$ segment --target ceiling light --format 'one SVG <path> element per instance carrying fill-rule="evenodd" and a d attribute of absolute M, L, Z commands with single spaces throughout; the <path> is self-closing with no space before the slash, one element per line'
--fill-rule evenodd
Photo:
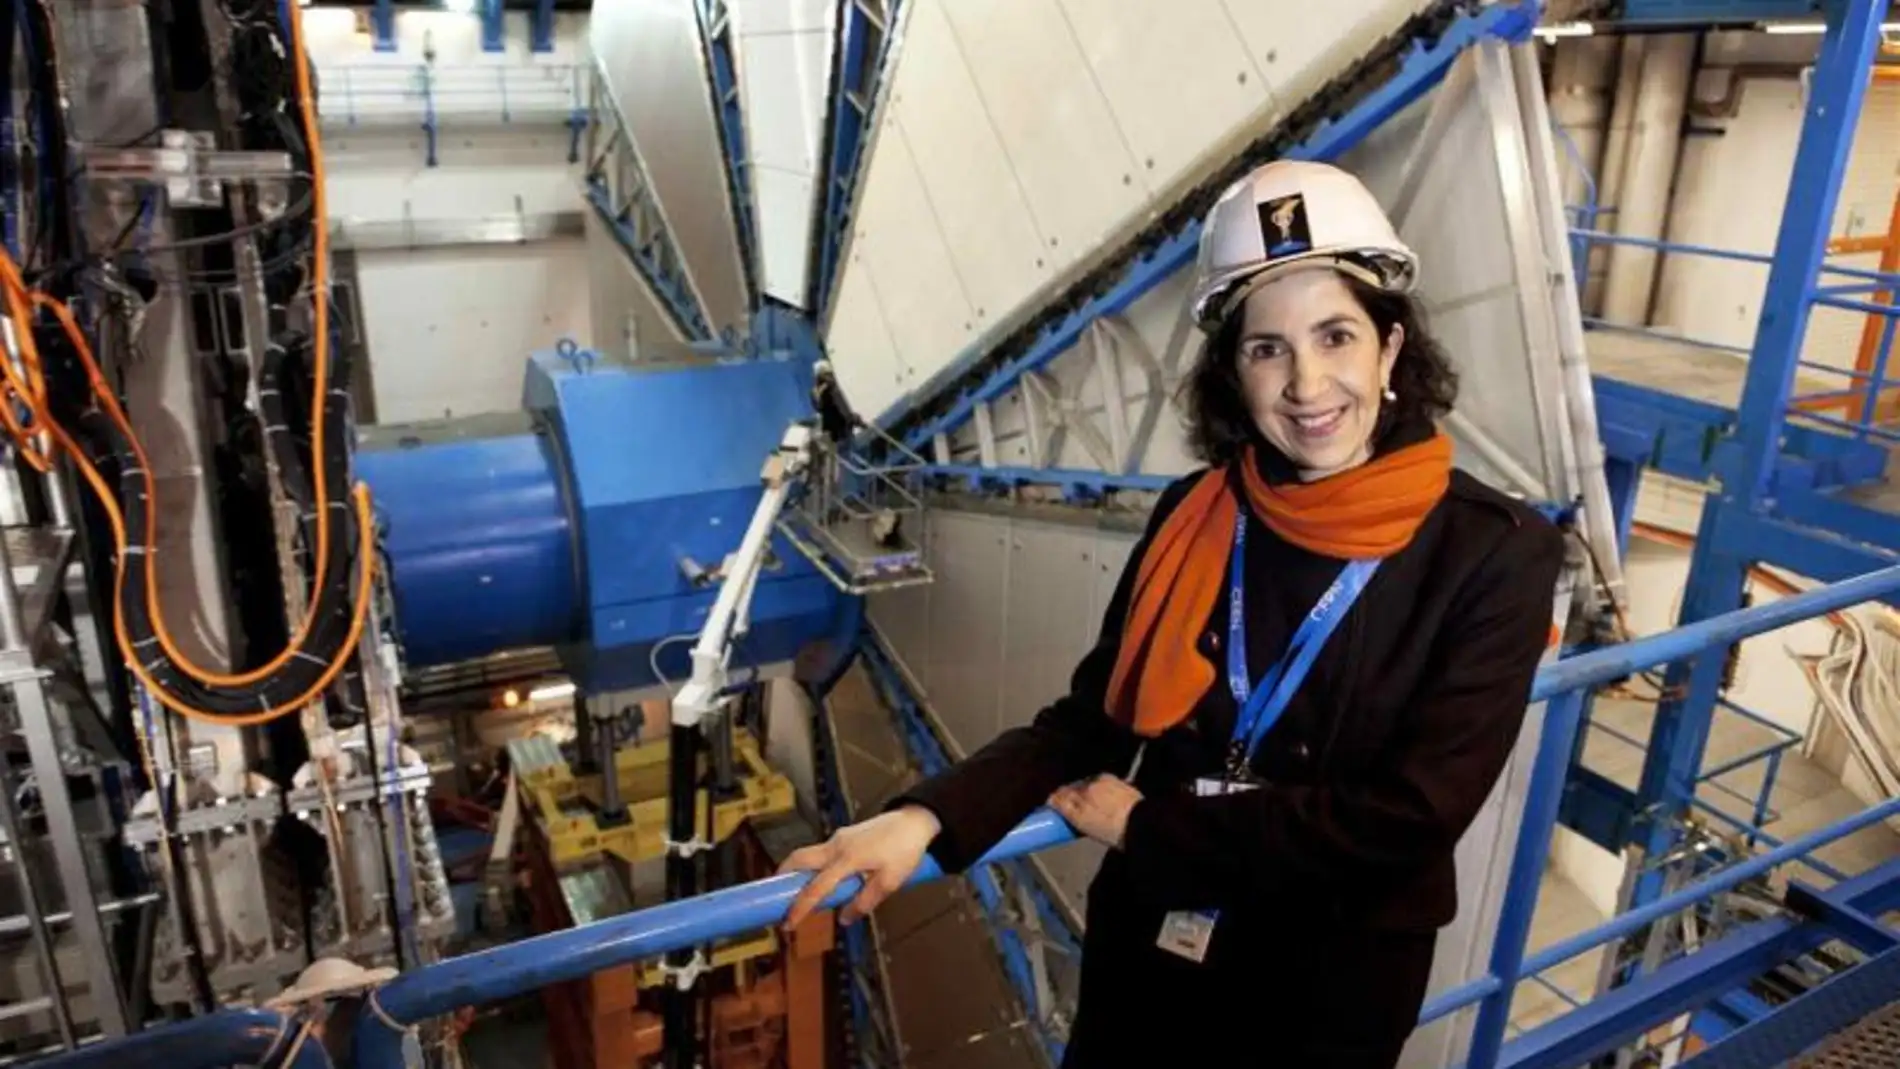
<path fill-rule="evenodd" d="M 1587 22 L 1569 22 L 1536 27 L 1534 34 L 1547 41 L 1568 37 L 1580 37 L 1594 35 L 1594 26 Z"/>
<path fill-rule="evenodd" d="M 529 699 L 534 702 L 551 701 L 567 698 L 575 694 L 577 688 L 575 684 L 569 682 L 534 688 L 529 694 Z"/>

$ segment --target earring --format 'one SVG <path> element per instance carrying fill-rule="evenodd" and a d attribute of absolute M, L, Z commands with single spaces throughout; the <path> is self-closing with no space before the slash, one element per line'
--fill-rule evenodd
<path fill-rule="evenodd" d="M 1385 401 L 1389 402 L 1397 400 L 1397 394 L 1388 383 L 1383 390 L 1382 396 Z"/>

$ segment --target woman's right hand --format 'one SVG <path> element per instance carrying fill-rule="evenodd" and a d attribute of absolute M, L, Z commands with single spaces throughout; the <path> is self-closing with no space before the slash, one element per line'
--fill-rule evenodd
<path fill-rule="evenodd" d="M 797 850 L 782 863 L 779 872 L 813 871 L 817 873 L 794 900 L 784 923 L 790 929 L 804 920 L 844 880 L 852 876 L 864 877 L 863 889 L 840 913 L 841 922 L 848 925 L 865 916 L 910 878 L 941 829 L 937 816 L 921 806 L 908 805 L 840 829 L 827 841 Z"/>

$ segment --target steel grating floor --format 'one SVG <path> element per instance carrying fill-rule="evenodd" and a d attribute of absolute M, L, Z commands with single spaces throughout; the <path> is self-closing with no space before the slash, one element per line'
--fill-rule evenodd
<path fill-rule="evenodd" d="M 1892 1069 L 1900 1064 L 1900 1004 L 1894 1004 L 1874 1013 L 1827 1040 L 1793 1063 L 1790 1069 Z"/>

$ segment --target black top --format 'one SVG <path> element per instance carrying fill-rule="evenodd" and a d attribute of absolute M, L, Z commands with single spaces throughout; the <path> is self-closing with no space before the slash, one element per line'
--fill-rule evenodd
<path fill-rule="evenodd" d="M 1299 1034 L 1324 1045 L 1322 1011 L 1287 1013 L 1333 983 L 1349 989 L 1355 1026 L 1370 1043 L 1381 1011 L 1402 1040 L 1422 998 L 1431 935 L 1457 911 L 1453 850 L 1507 765 L 1526 711 L 1529 688 L 1550 636 L 1555 592 L 1565 554 L 1562 534 L 1540 513 L 1456 471 L 1448 489 L 1406 548 L 1388 558 L 1316 660 L 1306 681 L 1260 746 L 1251 768 L 1265 785 L 1251 792 L 1202 799 L 1189 791 L 1196 777 L 1219 775 L 1236 712 L 1225 678 L 1226 598 L 1218 598 L 1200 642 L 1217 678 L 1188 720 L 1147 743 L 1134 783 L 1145 796 L 1129 817 L 1123 849 L 1110 852 L 1090 890 L 1081 1014 L 1067 1065 L 1099 1064 L 1076 1056 L 1084 1046 L 1126 1056 L 1142 1036 L 1128 1018 L 1163 1021 L 1171 1011 L 1192 1015 L 1199 1035 L 1223 1030 L 1205 1011 L 1244 990 L 1249 996 L 1237 1021 L 1255 1032 L 1271 982 L 1260 966 L 1294 953 L 1293 984 L 1278 1001 L 1282 1054 L 1301 1048 Z M 1062 784 L 1105 772 L 1126 775 L 1143 741 L 1105 715 L 1104 697 L 1136 568 L 1156 532 L 1199 473 L 1164 491 L 1108 605 L 1099 641 L 1077 666 L 1068 695 L 890 804 L 922 804 L 943 824 L 930 852 L 947 872 L 961 872 Z M 1343 565 L 1280 539 L 1256 520 L 1250 521 L 1244 565 L 1249 663 L 1256 679 L 1280 657 L 1294 630 Z M 1222 911 L 1206 962 L 1195 966 L 1154 947 L 1167 911 L 1208 908 Z M 1381 984 L 1396 984 L 1383 1010 L 1366 1002 Z M 1382 1055 L 1338 1065 L 1389 1065 Z"/>

